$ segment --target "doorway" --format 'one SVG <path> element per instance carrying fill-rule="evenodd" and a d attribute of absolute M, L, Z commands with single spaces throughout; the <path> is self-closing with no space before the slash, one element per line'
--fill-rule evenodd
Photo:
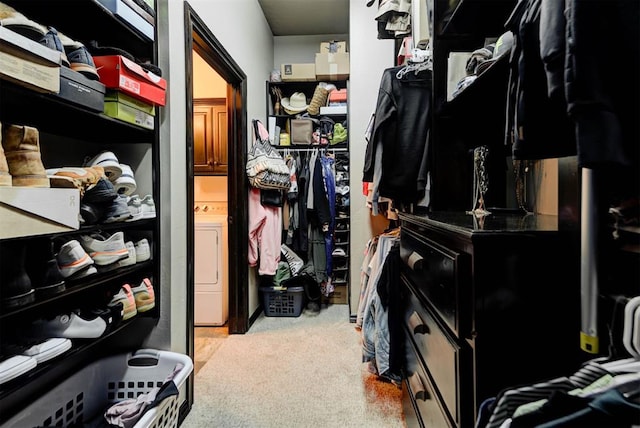
<path fill-rule="evenodd" d="M 245 334 L 249 328 L 248 291 L 248 279 L 249 269 L 246 261 L 248 257 L 248 206 L 246 190 L 248 186 L 244 168 L 246 162 L 247 142 L 246 96 L 247 86 L 245 74 L 189 4 L 184 2 L 185 24 L 186 127 L 187 173 L 187 258 L 188 262 L 187 275 L 187 316 L 186 331 L 187 347 L 190 357 L 194 358 L 194 252 L 194 231 L 195 227 L 194 212 L 194 93 L 193 89 L 194 51 L 201 58 L 226 82 L 227 174 L 227 242 L 221 243 L 228 248 L 228 264 L 226 268 L 228 284 L 228 334 Z M 193 380 L 189 382 L 188 399 L 189 407 L 193 402 Z"/>

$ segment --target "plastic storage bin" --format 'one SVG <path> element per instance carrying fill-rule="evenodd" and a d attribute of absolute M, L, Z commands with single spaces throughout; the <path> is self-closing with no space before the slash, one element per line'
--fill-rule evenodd
<path fill-rule="evenodd" d="M 101 359 L 85 367 L 35 401 L 5 423 L 1 427 L 64 427 L 76 424 L 89 423 L 103 417 L 104 412 L 115 403 L 147 393 L 155 387 L 161 386 L 179 362 L 183 367 L 172 379 L 179 390 L 193 369 L 193 364 L 189 356 L 173 352 L 149 349 L 142 349 L 133 353 L 121 354 Z M 133 427 L 137 428 L 165 428 L 178 426 L 178 416 L 182 393 L 168 397 L 155 407 L 146 411 Z"/>
<path fill-rule="evenodd" d="M 302 311 L 304 296 L 304 286 L 295 286 L 284 289 L 278 289 L 275 287 L 271 286 L 269 287 L 260 287 L 263 297 L 263 308 L 266 316 L 277 317 L 299 317 Z"/>

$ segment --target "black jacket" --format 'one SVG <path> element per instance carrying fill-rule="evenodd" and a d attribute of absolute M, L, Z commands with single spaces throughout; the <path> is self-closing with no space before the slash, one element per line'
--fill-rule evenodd
<path fill-rule="evenodd" d="M 371 137 L 366 148 L 363 175 L 363 182 L 373 182 L 376 148 L 380 142 L 383 150 L 381 169 L 382 173 L 378 196 L 390 198 L 397 203 L 412 203 L 424 196 L 427 179 L 427 172 L 424 160 L 428 147 L 427 142 L 428 134 L 431 124 L 431 87 L 432 75 L 431 70 L 425 69 L 417 73 L 410 71 L 401 78 L 396 77 L 397 72 L 405 68 L 403 66 L 386 69 L 383 73 L 380 84 L 375 114 L 375 120 Z"/>

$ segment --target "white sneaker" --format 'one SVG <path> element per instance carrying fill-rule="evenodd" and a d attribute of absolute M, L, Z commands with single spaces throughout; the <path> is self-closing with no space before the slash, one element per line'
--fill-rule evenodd
<path fill-rule="evenodd" d="M 148 240 L 144 238 L 135 243 L 136 259 L 136 263 L 147 261 L 151 258 L 150 247 Z"/>
<path fill-rule="evenodd" d="M 93 267 L 94 261 L 86 252 L 79 242 L 76 240 L 72 240 L 62 245 L 56 257 L 58 265 L 63 277 L 67 278 L 75 275 L 75 277 L 82 277 L 97 273 L 97 270 Z"/>
<path fill-rule="evenodd" d="M 131 288 L 134 298 L 137 310 L 139 313 L 145 312 L 155 307 L 155 296 L 153 287 L 151 282 L 149 278 L 144 278 L 138 286 Z"/>
<path fill-rule="evenodd" d="M 121 176 L 123 172 L 120 163 L 114 153 L 110 151 L 103 151 L 98 154 L 92 158 L 87 158 L 85 161 L 84 166 L 100 166 L 104 168 L 104 172 L 106 176 L 112 183 L 116 180 Z"/>
<path fill-rule="evenodd" d="M 72 339 L 99 338 L 105 332 L 107 325 L 104 319 L 99 317 L 89 320 L 82 318 L 74 312 L 62 314 L 50 320 L 38 320 L 32 324 L 32 333 L 34 337 L 58 337 Z"/>
<path fill-rule="evenodd" d="M 135 246 L 132 241 L 127 241 L 125 244 L 128 254 L 127 258 L 121 260 L 117 262 L 117 267 L 119 268 L 134 265 L 137 259 L 137 254 Z"/>
<path fill-rule="evenodd" d="M 114 181 L 114 186 L 118 194 L 123 194 L 129 196 L 133 194 L 137 187 L 135 179 L 134 174 L 130 166 L 125 164 L 120 164 L 122 172 L 120 176 Z"/>
<path fill-rule="evenodd" d="M 89 236 L 85 235 L 80 235 L 80 242 L 82 246 L 93 260 L 96 265 L 101 266 L 109 265 L 123 259 L 127 258 L 129 254 L 125 244 L 123 231 L 119 231 L 107 238 L 97 233 L 95 233 Z"/>
<path fill-rule="evenodd" d="M 127 204 L 131 217 L 127 221 L 135 221 L 139 220 L 143 218 L 142 199 L 137 195 L 133 195 L 127 198 Z"/>
<path fill-rule="evenodd" d="M 118 292 L 112 298 L 108 305 L 110 307 L 118 303 L 122 303 L 123 307 L 122 320 L 124 321 L 129 319 L 137 315 L 137 309 L 135 299 L 131 288 L 129 284 L 124 284 Z"/>
<path fill-rule="evenodd" d="M 67 338 L 62 338 L 57 337 L 53 338 L 50 338 L 30 347 L 23 352 L 23 355 L 34 357 L 39 364 L 49 360 L 71 349 L 73 343 Z"/>
<path fill-rule="evenodd" d="M 19 376 L 33 369 L 37 366 L 37 361 L 34 357 L 23 355 L 16 355 L 0 361 L 0 385 Z"/>
<path fill-rule="evenodd" d="M 142 214 L 142 218 L 156 218 L 156 211 L 154 201 L 152 195 L 148 194 L 141 200 Z"/>

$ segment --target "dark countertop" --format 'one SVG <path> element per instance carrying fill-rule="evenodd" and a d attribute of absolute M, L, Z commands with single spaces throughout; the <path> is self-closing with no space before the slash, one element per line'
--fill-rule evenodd
<path fill-rule="evenodd" d="M 537 214 L 495 212 L 482 217 L 460 211 L 458 212 L 436 212 L 421 214 L 399 213 L 400 219 L 416 223 L 428 227 L 435 227 L 465 234 L 488 233 L 512 233 L 535 232 L 558 232 L 558 216 Z"/>

